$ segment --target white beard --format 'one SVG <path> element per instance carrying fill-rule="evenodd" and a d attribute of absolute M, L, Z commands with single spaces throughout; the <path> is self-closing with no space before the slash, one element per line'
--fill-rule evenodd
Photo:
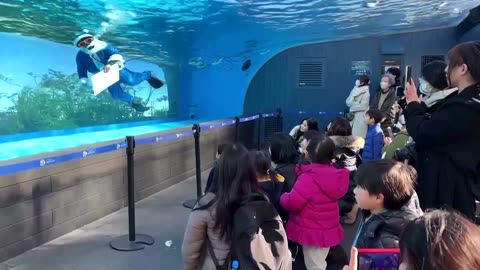
<path fill-rule="evenodd" d="M 96 39 L 93 39 L 92 43 L 88 46 L 87 47 L 82 49 L 83 51 L 90 55 L 96 66 L 99 70 L 103 70 L 105 65 L 102 63 L 98 61 L 97 62 L 98 57 L 96 57 L 96 53 L 106 48 L 108 44 L 104 41 Z M 90 46 L 94 45 L 93 46 L 93 47 Z"/>
<path fill-rule="evenodd" d="M 93 39 L 91 43 L 86 47 L 91 49 L 87 49 L 87 53 L 90 54 L 95 54 L 100 51 L 106 48 L 108 44 L 104 41 L 97 39 Z"/>

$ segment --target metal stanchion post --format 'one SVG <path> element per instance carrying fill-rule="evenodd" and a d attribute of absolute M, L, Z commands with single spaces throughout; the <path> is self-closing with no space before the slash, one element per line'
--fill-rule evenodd
<path fill-rule="evenodd" d="M 240 119 L 239 117 L 235 117 L 235 143 L 238 143 L 239 141 L 239 133 L 240 123 Z"/>
<path fill-rule="evenodd" d="M 200 146 L 200 125 L 196 124 L 194 124 L 192 128 L 193 131 L 194 129 L 193 137 L 194 135 L 195 154 L 196 172 L 196 187 L 197 199 L 192 199 L 188 200 L 183 203 L 183 206 L 187 208 L 193 209 L 195 205 L 198 200 L 202 195 L 201 176 L 201 167 Z"/>
<path fill-rule="evenodd" d="M 276 117 L 277 121 L 276 126 L 277 124 L 277 132 L 281 132 L 283 131 L 282 114 L 282 110 L 281 108 L 277 108 L 277 113 Z"/>
<path fill-rule="evenodd" d="M 142 234 L 136 234 L 135 229 L 135 203 L 134 174 L 134 155 L 135 141 L 133 136 L 126 136 L 127 144 L 127 170 L 128 192 L 128 212 L 129 230 L 129 234 L 121 236 L 116 238 L 110 242 L 110 248 L 120 251 L 134 251 L 144 249 L 146 245 L 154 245 L 154 238 L 148 235 Z"/>
<path fill-rule="evenodd" d="M 260 150 L 261 146 L 261 141 L 262 125 L 262 121 L 263 115 L 260 111 L 258 121 L 257 139 L 257 149 Z"/>
<path fill-rule="evenodd" d="M 201 175 L 201 166 L 200 145 L 200 134 L 201 130 L 199 124 L 195 124 L 193 127 L 194 131 L 195 129 L 194 137 L 195 143 L 194 141 L 195 147 L 196 177 L 197 198 L 197 201 L 202 196 Z"/>

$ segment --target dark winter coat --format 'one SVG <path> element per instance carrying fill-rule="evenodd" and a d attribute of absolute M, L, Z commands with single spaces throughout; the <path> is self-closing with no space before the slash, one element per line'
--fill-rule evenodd
<path fill-rule="evenodd" d="M 357 161 L 360 150 L 364 148 L 365 144 L 365 139 L 355 136 L 329 136 L 335 144 L 336 148 L 335 153 L 335 157 L 336 163 L 340 165 L 341 167 L 349 170 L 350 171 L 356 171 L 357 167 Z"/>
<path fill-rule="evenodd" d="M 393 106 L 397 100 L 396 91 L 394 88 L 390 89 L 380 109 L 378 107 L 382 91 L 381 90 L 376 93 L 375 96 L 374 95 L 370 104 L 370 109 L 378 109 L 383 113 L 386 118 L 384 122 L 382 122 L 381 127 L 384 133 L 387 134 L 387 128 L 392 126 L 394 121 L 395 115 L 393 115 L 391 111 Z"/>
<path fill-rule="evenodd" d="M 422 101 L 422 104 L 425 108 L 425 112 L 431 115 L 437 108 L 441 106 L 450 95 L 456 95 L 455 89 L 450 89 L 439 91 L 432 95 L 427 99 L 428 105 Z M 396 150 L 394 154 L 393 159 L 403 162 L 408 159 L 408 164 L 416 168 L 416 163 L 418 158 L 414 140 L 412 141 L 404 146 L 404 147 Z M 403 109 L 405 113 L 408 113 L 404 106 Z"/>
<path fill-rule="evenodd" d="M 275 167 L 275 171 L 281 174 L 285 179 L 284 190 L 283 188 L 282 194 L 286 192 L 290 192 L 292 189 L 295 182 L 297 176 L 296 173 L 296 164 L 292 163 L 288 164 L 278 164 L 276 168 Z"/>
<path fill-rule="evenodd" d="M 285 178 L 285 180 L 283 184 L 283 189 L 281 192 L 281 194 L 291 191 L 295 183 L 297 177 L 296 172 L 296 167 L 297 165 L 293 163 L 289 163 L 291 164 L 278 164 L 275 170 L 277 172 Z M 277 209 L 280 216 L 284 222 L 285 226 L 288 219 L 288 213 L 289 212 L 284 209 L 278 203 L 278 207 Z"/>
<path fill-rule="evenodd" d="M 405 206 L 398 210 L 388 210 L 377 215 L 371 214 L 368 212 L 364 212 L 364 217 L 357 233 L 358 237 L 354 247 L 361 248 L 399 248 L 399 241 L 401 234 L 410 221 L 415 219 L 423 214 L 418 202 L 418 198 L 415 193 L 410 200 Z"/>
<path fill-rule="evenodd" d="M 339 212 L 341 217 L 351 211 L 353 206 L 355 203 L 355 196 L 353 192 L 354 188 L 356 187 L 356 183 L 354 179 L 354 175 L 357 169 L 357 165 L 359 157 L 359 151 L 364 148 L 365 143 L 365 139 L 355 136 L 329 136 L 335 144 L 336 148 L 335 153 L 335 157 L 336 163 L 339 167 L 344 168 L 350 171 L 350 176 L 349 187 L 347 193 L 338 201 L 339 207 Z"/>
<path fill-rule="evenodd" d="M 217 163 L 216 160 L 213 167 L 210 171 L 207 180 L 204 193 L 211 192 L 215 194 L 216 194 L 216 184 L 214 184 L 214 180 L 217 173 Z"/>
<path fill-rule="evenodd" d="M 470 86 L 459 93 L 450 95 L 430 115 L 427 111 L 425 106 L 417 102 L 410 103 L 406 108 L 406 124 L 408 132 L 415 142 L 418 157 L 417 164 L 418 177 L 417 192 L 423 209 L 444 207 L 456 209 L 473 220 L 475 215 L 475 197 L 480 198 L 480 145 L 479 141 L 480 133 L 478 126 L 480 122 L 480 84 Z"/>

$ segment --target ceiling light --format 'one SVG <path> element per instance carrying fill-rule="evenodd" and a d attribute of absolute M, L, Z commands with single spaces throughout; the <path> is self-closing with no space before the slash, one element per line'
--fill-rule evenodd
<path fill-rule="evenodd" d="M 448 2 L 446 1 L 442 3 L 438 6 L 439 9 L 445 7 L 446 6 Z"/>

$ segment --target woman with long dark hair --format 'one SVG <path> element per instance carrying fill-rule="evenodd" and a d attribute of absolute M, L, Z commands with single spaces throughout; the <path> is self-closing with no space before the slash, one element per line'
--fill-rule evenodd
<path fill-rule="evenodd" d="M 311 130 L 319 131 L 318 124 L 317 120 L 315 118 L 312 117 L 308 118 L 303 118 L 299 125 L 295 126 L 290 132 L 290 136 L 292 136 L 297 143 L 300 143 L 303 139 L 303 134 Z"/>
<path fill-rule="evenodd" d="M 422 100 L 424 105 L 428 107 L 426 111 L 427 113 L 431 113 L 437 109 L 449 95 L 457 93 L 458 89 L 449 87 L 445 72 L 447 65 L 445 62 L 436 60 L 425 65 L 421 71 L 421 76 L 419 79 L 419 90 L 423 96 Z M 404 130 L 397 133 L 397 134 L 391 144 L 390 144 L 385 148 L 386 158 L 393 158 L 399 161 L 403 162 L 407 161 L 412 166 L 416 167 L 416 163 L 418 158 L 415 148 L 415 142 L 409 137 L 407 132 Z M 398 104 L 403 103 L 401 100 Z M 399 146 L 404 146 L 400 148 Z"/>
<path fill-rule="evenodd" d="M 299 144 L 295 142 L 293 138 L 287 134 L 283 133 L 276 133 L 271 136 L 269 146 L 269 150 L 271 157 L 272 167 L 284 177 L 285 177 L 285 183 L 283 192 L 288 192 L 292 189 L 295 182 L 296 177 L 295 168 L 298 163 L 300 159 Z"/>
<path fill-rule="evenodd" d="M 214 255 L 220 264 L 224 263 L 230 251 L 231 236 L 233 225 L 233 215 L 242 197 L 254 193 L 261 193 L 257 180 L 256 174 L 249 156 L 248 150 L 241 144 L 234 144 L 226 146 L 218 162 L 218 173 L 215 180 L 216 195 L 208 191 L 199 201 L 190 215 L 186 229 L 182 249 L 182 254 L 184 265 L 186 270 L 206 269 L 216 269 L 212 256 L 205 248 L 206 243 L 209 241 L 213 247 Z"/>
<path fill-rule="evenodd" d="M 406 87 L 405 96 L 408 104 L 406 108 L 406 125 L 409 135 L 415 140 L 418 157 L 417 165 L 418 179 L 417 191 L 421 206 L 424 210 L 431 208 L 452 208 L 458 210 L 472 220 L 475 220 L 475 198 L 480 199 L 480 145 L 478 141 L 480 137 L 480 129 L 478 125 L 480 121 L 480 41 L 460 44 L 451 49 L 448 55 L 448 65 L 446 72 L 450 87 L 457 87 L 458 91 L 450 95 L 430 114 L 427 106 L 422 104 L 422 100 L 417 94 L 417 89 L 412 80 Z"/>
<path fill-rule="evenodd" d="M 260 187 L 277 209 L 280 214 L 279 200 L 281 195 L 284 188 L 285 178 L 277 172 L 273 170 L 271 163 L 270 155 L 268 151 L 263 150 L 259 151 L 253 149 L 250 153 L 250 157 L 254 167 L 256 171 L 257 179 Z"/>

